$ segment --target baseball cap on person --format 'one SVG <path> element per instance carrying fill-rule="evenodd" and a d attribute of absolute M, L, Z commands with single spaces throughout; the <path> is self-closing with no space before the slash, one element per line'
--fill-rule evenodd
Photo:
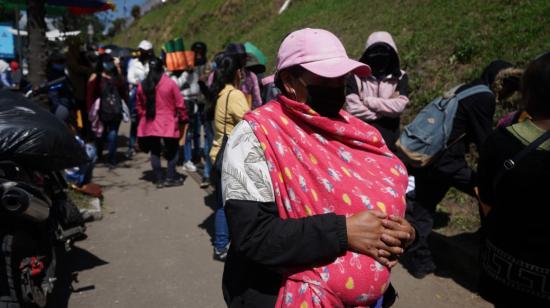
<path fill-rule="evenodd" d="M 153 47 L 152 43 L 147 40 L 143 40 L 139 43 L 138 47 L 139 49 L 146 50 L 151 50 Z"/>
<path fill-rule="evenodd" d="M 292 66 L 299 65 L 305 69 L 319 76 L 327 78 L 334 78 L 342 76 L 352 72 L 360 76 L 368 76 L 372 73 L 370 67 L 367 65 L 349 58 L 344 47 L 338 38 L 330 32 L 322 29 L 305 28 L 291 33 L 284 39 L 278 51 L 276 68 L 277 72 Z"/>

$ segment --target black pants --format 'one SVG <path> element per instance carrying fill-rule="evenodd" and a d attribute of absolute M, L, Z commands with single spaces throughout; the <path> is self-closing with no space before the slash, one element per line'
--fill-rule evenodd
<path fill-rule="evenodd" d="M 428 243 L 428 239 L 433 227 L 433 219 L 437 205 L 444 197 L 450 188 L 454 187 L 467 194 L 474 195 L 475 181 L 474 183 L 475 172 L 464 163 L 461 168 L 458 168 L 453 174 L 445 173 L 434 167 L 429 166 L 421 169 L 412 170 L 412 173 L 415 177 L 415 190 L 407 195 L 407 206 L 406 217 L 409 222 L 416 228 L 417 238 L 414 245 L 409 248 L 409 252 L 418 260 L 414 263 L 421 263 L 433 262 L 432 256 Z"/>
<path fill-rule="evenodd" d="M 171 179 L 175 179 L 177 176 L 176 170 L 178 142 L 178 138 L 170 138 L 149 136 L 139 138 L 138 142 L 141 149 L 145 152 L 151 152 L 151 156 L 150 158 L 153 171 L 155 175 L 156 181 L 162 181 L 162 173 L 160 159 L 161 154 L 163 151 L 163 143 L 164 145 L 164 156 L 168 162 L 167 169 L 167 178 Z"/>

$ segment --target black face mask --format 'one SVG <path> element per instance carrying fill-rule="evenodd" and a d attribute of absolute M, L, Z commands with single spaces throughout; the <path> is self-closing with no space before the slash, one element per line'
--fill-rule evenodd
<path fill-rule="evenodd" d="M 327 117 L 334 118 L 338 116 L 340 111 L 343 107 L 345 102 L 345 86 L 337 87 L 316 86 L 312 85 L 308 85 L 307 90 L 308 94 L 306 100 L 306 104 L 308 105 L 315 111 L 322 116 Z"/>
<path fill-rule="evenodd" d="M 390 59 L 390 55 L 388 54 L 380 53 L 378 54 L 373 54 L 368 56 L 367 59 L 367 64 L 371 67 L 372 71 L 372 73 L 375 77 L 380 78 L 387 76 L 389 74 L 388 67 L 389 69 Z"/>

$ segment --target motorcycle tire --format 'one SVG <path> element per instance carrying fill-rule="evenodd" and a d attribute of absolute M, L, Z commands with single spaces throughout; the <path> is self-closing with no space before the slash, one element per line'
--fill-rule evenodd
<path fill-rule="evenodd" d="M 37 240 L 27 232 L 25 230 L 15 229 L 1 237 L 2 249 L 0 256 L 3 260 L 1 263 L 12 263 L 5 267 L 6 271 L 11 271 L 5 276 L 9 291 L 5 301 L 0 301 L 0 308 L 43 308 L 47 305 L 49 294 L 45 294 L 40 287 L 35 288 L 37 297 L 34 304 L 27 301 L 23 295 L 22 284 L 22 276 L 19 267 L 22 261 L 26 258 L 34 256 L 47 256 L 43 261 L 47 269 L 51 261 L 51 248 L 48 241 Z"/>

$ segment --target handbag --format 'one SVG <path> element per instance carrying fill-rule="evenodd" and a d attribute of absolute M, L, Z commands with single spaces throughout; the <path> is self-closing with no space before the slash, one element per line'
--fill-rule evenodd
<path fill-rule="evenodd" d="M 232 90 L 228 93 L 226 100 L 224 119 L 224 132 L 222 142 L 220 148 L 220 149 L 217 154 L 212 168 L 212 171 L 214 178 L 221 178 L 223 161 L 223 156 L 228 139 L 227 130 L 226 131 L 227 117 L 228 103 L 230 94 Z"/>

